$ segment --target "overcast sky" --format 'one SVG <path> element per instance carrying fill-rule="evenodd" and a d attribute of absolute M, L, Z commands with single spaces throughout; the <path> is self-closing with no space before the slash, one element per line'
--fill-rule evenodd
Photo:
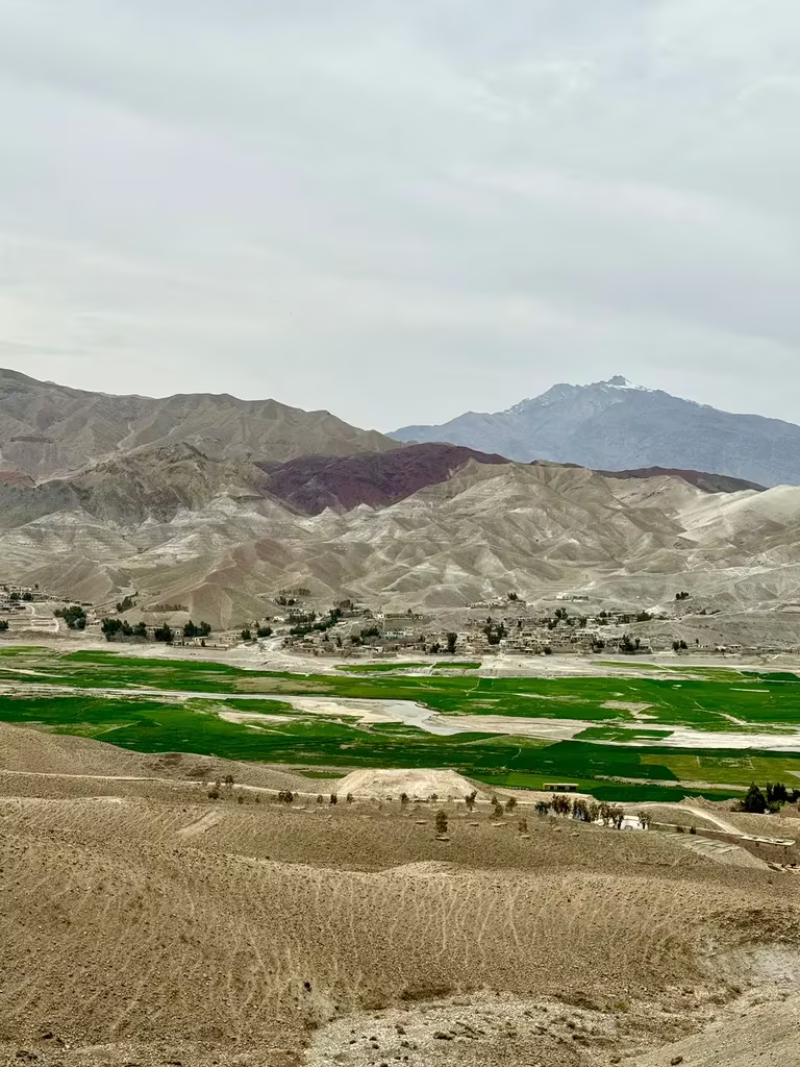
<path fill-rule="evenodd" d="M 800 420 L 800 5 L 794 0 L 48 0 L 0 0 L 0 365 L 84 388 L 154 394 L 209 390 L 329 410 L 360 425 L 389 429 L 407 423 L 442 422 L 468 409 L 498 411 L 559 381 L 583 383 L 621 373 L 635 381 L 726 408 Z"/>

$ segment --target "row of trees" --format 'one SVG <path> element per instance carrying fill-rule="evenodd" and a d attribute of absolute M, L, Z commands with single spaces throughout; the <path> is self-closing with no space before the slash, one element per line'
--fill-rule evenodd
<path fill-rule="evenodd" d="M 773 783 L 767 783 L 764 792 L 753 782 L 740 806 L 740 810 L 747 813 L 762 814 L 768 813 L 773 814 L 779 812 L 782 806 L 788 803 L 798 803 L 800 799 L 800 789 L 789 790 L 783 782 Z"/>
<path fill-rule="evenodd" d="M 143 621 L 132 626 L 128 621 L 112 617 L 106 617 L 101 622 L 101 631 L 109 642 L 122 638 L 148 639 L 151 632 Z M 211 625 L 204 621 L 195 624 L 190 620 L 182 627 L 182 635 L 186 638 L 204 638 L 212 632 Z M 152 629 L 152 639 L 156 641 L 170 644 L 175 641 L 177 633 L 167 623 Z"/>

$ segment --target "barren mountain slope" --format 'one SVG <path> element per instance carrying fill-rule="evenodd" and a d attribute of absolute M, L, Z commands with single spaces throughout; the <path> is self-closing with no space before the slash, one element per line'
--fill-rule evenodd
<path fill-rule="evenodd" d="M 349 510 L 362 504 L 378 507 L 394 503 L 429 485 L 443 483 L 471 460 L 478 463 L 499 464 L 510 462 L 499 455 L 488 455 L 466 448 L 443 444 L 423 444 L 381 453 L 362 453 L 346 457 L 305 456 L 285 463 L 261 462 L 256 465 L 266 474 L 264 485 L 265 490 L 306 514 L 318 514 L 328 507 Z"/>
<path fill-rule="evenodd" d="M 636 388 L 620 376 L 586 386 L 559 384 L 537 398 L 524 400 L 506 411 L 491 414 L 470 412 L 439 426 L 406 426 L 389 435 L 398 440 L 448 442 L 501 454 L 522 462 L 540 459 L 574 463 L 600 470 L 623 470 L 654 467 L 705 471 L 746 479 L 759 485 L 800 484 L 800 426 L 754 415 L 732 414 L 672 396 L 662 391 Z"/>
<path fill-rule="evenodd" d="M 0 369 L 0 465 L 5 469 L 25 472 L 37 478 L 85 467 L 90 462 L 145 446 L 187 443 L 216 458 L 253 458 L 283 461 L 305 454 L 345 455 L 358 451 L 385 451 L 397 446 L 378 432 L 356 429 L 324 411 L 307 412 L 272 401 L 244 401 L 228 395 L 188 394 L 158 399 L 136 396 L 114 396 L 83 391 L 33 379 L 14 371 Z"/>
<path fill-rule="evenodd" d="M 31 487 L 0 486 L 0 544 L 6 577 L 101 605 L 117 601 L 120 592 L 139 590 L 141 604 L 179 603 L 217 625 L 233 625 L 264 615 L 265 603 L 282 588 L 303 585 L 323 600 L 351 595 L 390 607 L 458 608 L 514 589 L 531 602 L 570 590 L 612 602 L 655 604 L 671 601 L 682 587 L 727 609 L 770 607 L 800 599 L 800 488 L 783 487 L 765 492 L 706 493 L 679 476 L 621 479 L 574 467 L 487 462 L 481 456 L 452 473 L 424 464 L 411 474 L 446 478 L 388 506 L 327 509 L 313 515 L 297 513 L 297 495 L 281 486 L 293 502 L 278 500 L 268 474 L 246 461 L 214 461 L 187 446 L 171 446 L 120 457 L 84 474 Z"/>
<path fill-rule="evenodd" d="M 794 885 L 777 885 L 770 872 L 723 867 L 690 852 L 675 835 L 623 833 L 532 818 L 528 836 L 494 827 L 486 811 L 471 819 L 463 804 L 448 803 L 449 841 L 436 840 L 430 805 L 404 818 L 401 807 L 364 799 L 334 808 L 299 799 L 290 809 L 235 786 L 227 799 L 211 801 L 196 780 L 139 786 L 122 781 L 98 797 L 95 780 L 50 777 L 0 773 L 0 867 L 4 883 L 0 938 L 5 977 L 0 987 L 0 1062 L 40 1062 L 44 1067 L 134 1063 L 296 1067 L 335 1063 L 350 1067 L 399 1060 L 413 1067 L 444 1063 L 605 1067 L 615 1059 L 682 1038 L 723 1011 L 733 987 L 757 978 L 745 960 L 781 950 L 788 961 L 797 948 L 798 902 Z M 107 746 L 82 763 L 100 773 Z"/>

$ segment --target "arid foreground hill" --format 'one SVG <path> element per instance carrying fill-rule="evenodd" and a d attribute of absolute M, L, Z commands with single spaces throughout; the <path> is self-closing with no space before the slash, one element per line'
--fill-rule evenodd
<path fill-rule="evenodd" d="M 336 784 L 189 756 L 145 757 L 93 742 L 0 725 L 0 954 L 0 1063 L 70 1067 L 191 1065 L 195 1067 L 361 1067 L 368 1064 L 600 1067 L 622 1062 L 653 1067 L 683 1062 L 694 1067 L 792 1062 L 798 1003 L 788 998 L 800 965 L 800 914 L 796 878 L 756 867 L 723 866 L 690 850 L 683 835 L 622 832 L 537 817 L 522 807 L 501 829 L 493 825 L 487 803 L 468 816 L 463 802 L 447 802 L 448 840 L 436 839 L 434 805 L 420 804 L 404 815 L 399 804 L 359 798 L 353 803 L 317 804 L 315 794 Z M 202 779 L 232 772 L 236 783 L 212 801 Z M 279 804 L 272 789 L 301 789 L 293 805 Z M 517 814 L 528 818 L 527 834 L 516 826 Z"/>

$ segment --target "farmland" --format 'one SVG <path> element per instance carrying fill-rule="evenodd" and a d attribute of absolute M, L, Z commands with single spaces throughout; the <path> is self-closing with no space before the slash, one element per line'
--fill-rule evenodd
<path fill-rule="evenodd" d="M 795 675 L 732 671 L 630 672 L 633 677 L 481 677 L 465 664 L 423 666 L 396 663 L 394 670 L 307 674 L 247 670 L 211 661 L 137 658 L 112 652 L 86 651 L 65 654 L 37 648 L 5 648 L 0 655 L 0 720 L 99 739 L 139 752 L 183 751 L 243 760 L 327 768 L 380 767 L 447 767 L 496 787 L 542 788 L 547 782 L 568 781 L 602 799 L 657 800 L 680 794 L 731 796 L 754 780 L 800 781 L 800 752 L 775 750 L 800 728 L 800 680 Z M 377 709 L 405 707 L 429 712 L 431 722 L 383 721 L 373 713 Z M 555 739 L 536 735 L 536 723 L 565 725 L 574 735 Z M 499 722 L 530 724 L 530 736 L 503 732 Z M 701 744 L 704 731 L 731 739 L 714 747 Z M 683 738 L 675 748 L 676 730 L 700 740 L 695 748 Z M 748 734 L 759 742 L 750 747 Z"/>

